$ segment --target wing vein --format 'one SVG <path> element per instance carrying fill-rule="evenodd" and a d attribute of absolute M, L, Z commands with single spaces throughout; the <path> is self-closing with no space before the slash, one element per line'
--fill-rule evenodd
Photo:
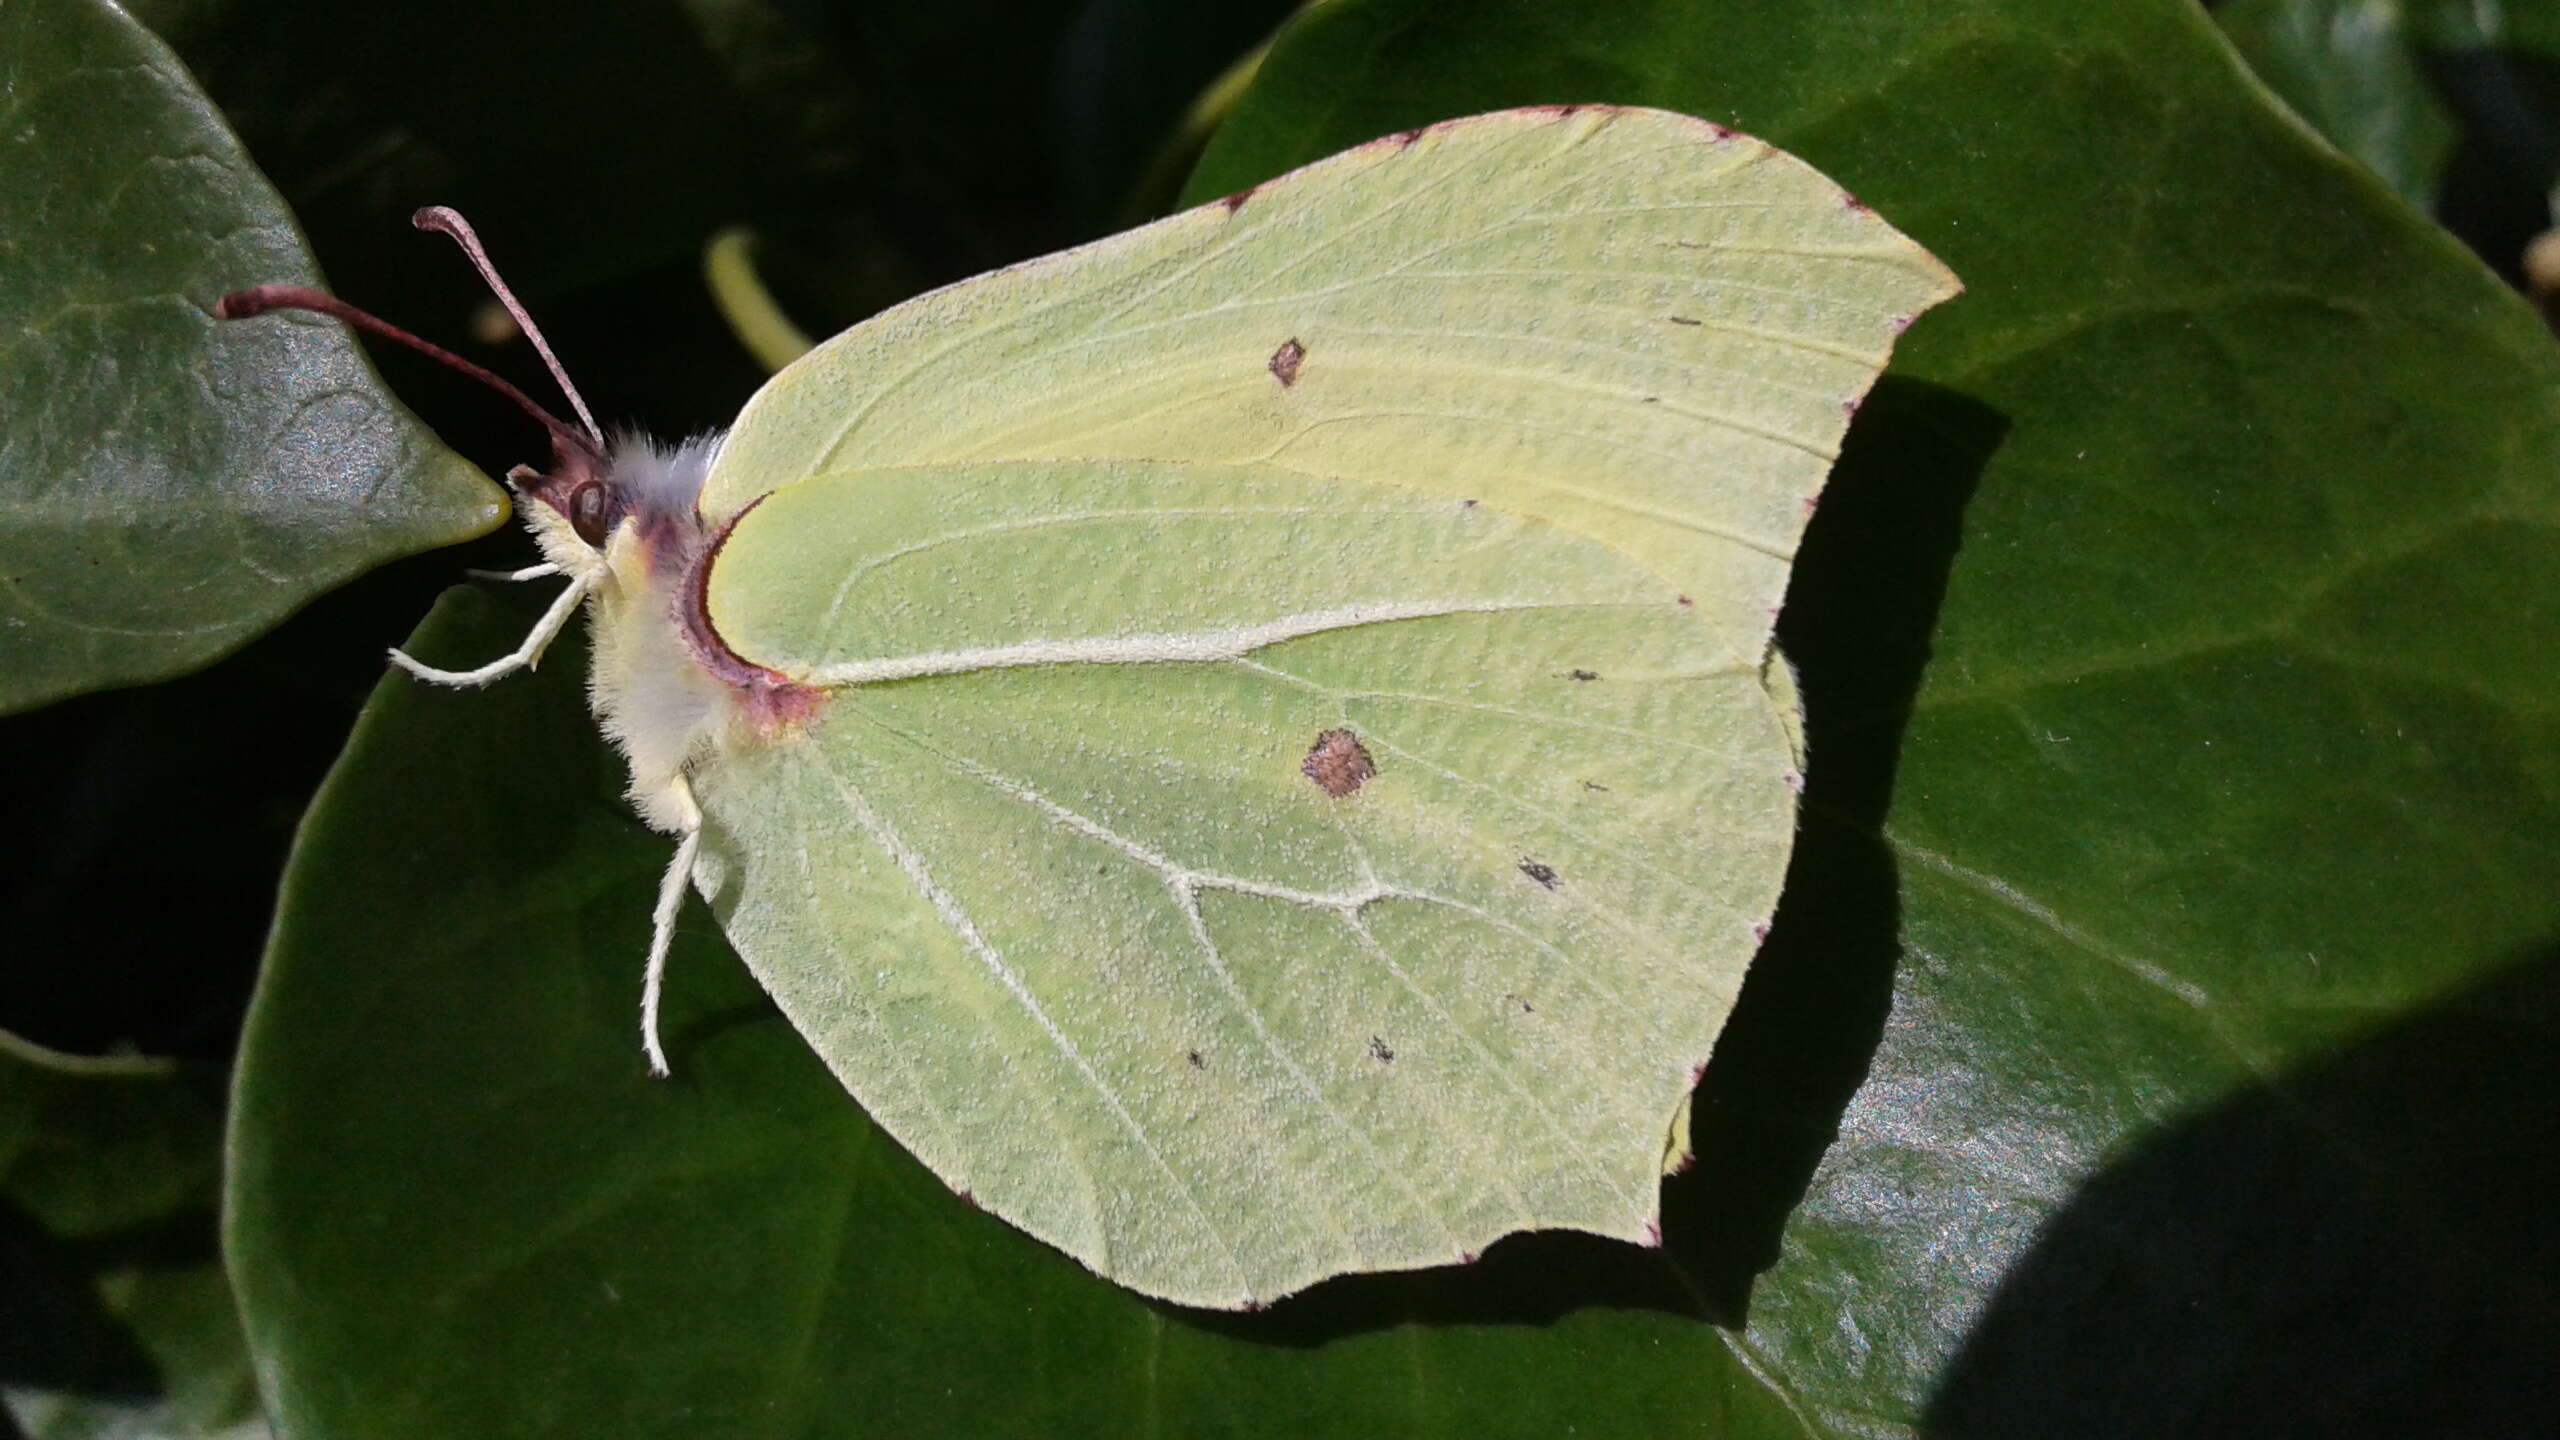
<path fill-rule="evenodd" d="M 1297 614 L 1255 624 L 1213 627 L 1195 631 L 1027 640 L 1010 644 L 840 662 L 812 667 L 802 678 L 806 683 L 828 687 L 845 687 L 998 669 L 1057 664 L 1197 663 L 1236 660 L 1258 649 L 1315 634 L 1365 625 L 1464 614 L 1549 610 L 1645 608 L 1633 601 L 1475 602 L 1432 600 L 1363 604 Z"/>
<path fill-rule="evenodd" d="M 1594 837 L 1562 817 L 1498 787 L 1467 776 L 1394 744 L 1373 728 L 1365 738 L 1369 745 L 1389 751 L 1398 757 L 1529 816 L 1596 853 L 1612 856 L 1651 876 L 1669 890 L 1704 902 L 1710 898 L 1673 872 L 1632 851 Z"/>
<path fill-rule="evenodd" d="M 1714 756 L 1724 753 L 1704 744 L 1662 738 L 1636 729 L 1550 715 L 1482 702 L 1467 701 L 1443 696 L 1404 692 L 1358 690 L 1334 692 L 1347 701 L 1370 699 L 1397 700 L 1500 715 L 1542 727 L 1559 727 L 1620 736 Z M 1741 673 L 1751 668 L 1736 664 L 1729 673 Z M 1270 668 L 1262 661 L 1247 662 L 1262 668 Z"/>
<path fill-rule="evenodd" d="M 1365 421 L 1392 418 L 1432 421 L 1459 421 L 1474 425 L 1500 425 L 1527 434 L 1546 435 L 1636 455 L 1676 468 L 1694 464 L 1697 457 L 1670 453 L 1627 442 L 1610 434 L 1525 424 L 1509 413 L 1471 413 L 1466 411 L 1383 407 L 1336 415 L 1307 423 L 1284 437 L 1260 455 L 1247 458 L 1243 464 L 1269 463 L 1322 430 Z M 1737 433 L 1752 434 L 1824 461 L 1827 465 L 1837 460 L 1836 450 L 1776 432 L 1727 421 L 1727 427 Z M 1717 419 L 1700 411 L 1698 419 Z"/>
<path fill-rule="evenodd" d="M 978 928 L 959 900 L 936 881 L 924 861 L 848 779 L 824 750 L 818 750 L 819 762 L 848 811 L 897 866 L 945 925 L 980 964 L 1021 1006 L 1185 1200 L 1203 1230 L 1224 1253 L 1235 1272 L 1240 1290 L 1251 1296 L 1251 1274 L 1223 1230 L 1211 1220 L 1193 1185 L 1168 1162 L 1151 1137 L 1000 953 Z"/>
<path fill-rule="evenodd" d="M 1423 185 L 1405 189 L 1349 227 L 1323 236 L 1324 246 L 1305 246 L 1296 260 L 1267 271 L 1253 288 L 1242 293 L 1248 297 L 1263 291 L 1270 284 L 1322 254 L 1342 250 L 1362 232 L 1384 223 L 1423 197 L 1453 185 L 1491 163 L 1507 158 L 1524 137 L 1536 132 L 1524 131 L 1505 138 L 1503 143 L 1486 146 L 1483 152 Z M 1519 217 L 1570 186 L 1569 182 L 1539 195 L 1501 221 L 1472 230 L 1408 258 L 1369 278 L 1387 278 L 1459 245 L 1503 229 Z"/>
<path fill-rule="evenodd" d="M 1031 365 L 1051 371 L 1076 351 L 1160 328 L 1194 323 L 1204 314 L 1241 308 L 1312 301 L 1366 284 L 1412 276 L 1418 266 L 1444 253 L 1531 220 L 1538 208 L 1563 193 L 1673 148 L 1661 146 L 1614 159 L 1608 165 L 1576 174 L 1530 198 L 1511 214 L 1409 257 L 1383 271 L 1288 296 L 1263 295 L 1267 286 L 1320 253 L 1339 249 L 1344 239 L 1391 217 L 1406 205 L 1511 154 L 1515 146 L 1544 132 L 1526 128 L 1462 162 L 1424 186 L 1398 194 L 1347 231 L 1323 236 L 1324 247 L 1302 246 L 1297 258 L 1267 271 L 1251 291 L 1148 324 L 1044 344 L 1039 358 L 1019 360 L 975 377 L 982 386 Z M 1034 306 L 986 328 L 959 332 L 891 377 L 829 433 L 812 468 L 823 472 L 867 418 L 945 357 L 996 335 L 1018 332 L 1051 313 L 1071 307 L 1091 292 L 1072 290 L 1049 303 Z M 1085 329 L 1108 324 L 1148 305 L 1187 279 L 1227 256 L 1251 237 L 1265 233 L 1267 225 L 1224 226 L 1217 239 L 1172 272 L 1110 312 L 1082 324 Z M 1651 278 L 1755 290 L 1799 300 L 1820 301 L 1822 296 L 1689 275 L 1665 276 L 1636 271 L 1632 275 L 1604 274 L 1603 279 Z M 1455 280 L 1498 276 L 1592 272 L 1522 270 L 1514 272 L 1424 272 L 1433 278 Z M 1708 181 L 1726 173 L 1727 165 L 1699 177 Z M 1662 206 L 1663 211 L 1722 207 Z"/>
<path fill-rule="evenodd" d="M 1331 1105 L 1297 1060 L 1279 1042 L 1228 969 L 1197 905 L 1196 888 L 1205 887 L 1306 905 L 1347 915 L 1369 900 L 1391 892 L 1382 890 L 1329 895 L 1193 870 L 1040 793 L 1036 788 L 966 758 L 925 747 L 956 771 L 1074 831 L 1113 848 L 1156 874 L 1171 892 L 1226 999 L 1247 1022 L 1257 1039 L 1314 1107 L 1376 1163 L 1377 1172 L 1392 1176 L 1421 1213 L 1439 1225 L 1455 1253 L 1464 1245 L 1439 1210 L 1427 1200 L 1398 1167 L 1387 1165 L 1364 1133 Z M 1357 1253 L 1361 1247 L 1328 1210 L 1327 1219 Z M 1516 1194 L 1526 1218 L 1525 1198 Z"/>
<path fill-rule="evenodd" d="M 1642 1209 L 1640 1201 L 1599 1165 L 1546 1105 L 1465 1026 L 1414 981 L 1355 914 L 1342 917 L 1347 925 L 1396 982 L 1429 1010 L 1443 1026 L 1460 1036 L 1480 1066 L 1513 1092 L 1528 1109 L 1533 1112 L 1603 1188 L 1618 1196 L 1621 1201 Z M 1523 1213 L 1527 1213 L 1525 1198 L 1514 1189 L 1515 1199 L 1521 1200 Z"/>
<path fill-rule="evenodd" d="M 1483 270 L 1390 271 L 1353 277 L 1313 289 L 1279 296 L 1231 297 L 1219 303 L 1117 330 L 1044 345 L 1039 355 L 995 368 L 976 378 L 987 383 L 1000 382 L 1018 371 L 1037 368 L 1046 374 L 1071 373 L 1074 366 L 1061 364 L 1078 352 L 1193 324 L 1207 314 L 1270 309 L 1319 301 L 1393 279 L 1408 282 L 1423 280 L 1459 282 L 1491 278 L 1538 278 L 1556 276 L 1651 279 L 1693 287 L 1712 286 L 1794 301 L 1827 302 L 1830 296 L 1700 274 L 1648 271 L 1602 271 L 1557 267 L 1517 267 Z M 1873 366 L 1877 357 L 1802 336 L 1785 341 Z M 1740 331 L 1761 338 L 1774 338 L 1755 331 Z M 1115 378 L 1126 380 L 1125 372 L 1113 371 Z"/>
<path fill-rule="evenodd" d="M 941 532 L 868 557 L 850 570 L 838 586 L 817 626 L 822 634 L 835 628 L 852 591 L 864 577 L 895 561 L 953 544 L 1081 524 L 1168 516 L 1225 517 L 1280 515 L 1311 515 L 1331 517 L 1354 514 L 1410 514 L 1409 510 L 1296 506 L 1193 506 L 1189 507 L 1130 507 L 1121 509 L 1057 512 Z M 882 467 L 888 470 L 920 467 Z"/>

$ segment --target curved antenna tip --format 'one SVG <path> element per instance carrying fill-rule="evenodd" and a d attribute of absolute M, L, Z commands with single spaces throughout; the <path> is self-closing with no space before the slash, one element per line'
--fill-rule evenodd
<path fill-rule="evenodd" d="M 504 283 L 472 227 L 455 209 L 439 205 L 419 208 L 410 218 L 414 228 L 440 233 L 455 240 L 493 294 L 515 320 L 519 329 L 537 352 L 578 417 L 594 447 L 601 452 L 605 447 L 604 437 L 594 417 L 529 313 Z"/>

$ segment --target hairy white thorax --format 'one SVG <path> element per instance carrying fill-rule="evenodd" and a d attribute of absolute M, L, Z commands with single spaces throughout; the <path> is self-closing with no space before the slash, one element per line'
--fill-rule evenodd
<path fill-rule="evenodd" d="M 600 552 L 579 539 L 567 520 L 545 506 L 526 506 L 529 521 L 547 556 L 569 573 L 592 576 L 587 598 L 593 654 L 588 697 L 602 728 L 629 762 L 631 800 L 643 819 L 658 831 L 679 832 L 691 823 L 691 803 L 682 781 L 686 769 L 703 755 L 732 713 L 727 688 L 706 671 L 686 646 L 678 619 L 679 590 L 710 533 L 694 505 L 722 437 L 715 432 L 664 450 L 643 435 L 619 434 L 609 446 L 607 484 L 619 513 Z"/>

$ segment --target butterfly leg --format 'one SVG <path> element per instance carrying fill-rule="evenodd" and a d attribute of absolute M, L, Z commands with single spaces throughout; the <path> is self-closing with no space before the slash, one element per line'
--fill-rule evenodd
<path fill-rule="evenodd" d="M 517 670 L 533 668 L 567 622 L 589 590 L 592 582 L 584 577 L 574 580 L 559 596 L 516 650 L 499 660 L 470 671 L 447 671 L 424 665 L 396 647 L 388 653 L 395 664 L 421 680 L 461 688 L 483 686 Z"/>
<path fill-rule="evenodd" d="M 469 569 L 465 572 L 470 578 L 508 582 L 522 582 L 562 574 L 561 567 L 547 562 L 520 569 L 509 571 Z"/>
<path fill-rule="evenodd" d="M 653 913 L 653 933 L 644 975 L 641 1014 L 642 1041 L 651 1075 L 664 1079 L 670 1072 L 659 1034 L 659 1015 L 665 964 L 673 939 L 675 921 L 691 878 L 700 845 L 702 820 L 687 783 L 679 776 L 675 782 L 683 808 L 682 836 L 674 856 L 662 878 L 657 904 Z"/>

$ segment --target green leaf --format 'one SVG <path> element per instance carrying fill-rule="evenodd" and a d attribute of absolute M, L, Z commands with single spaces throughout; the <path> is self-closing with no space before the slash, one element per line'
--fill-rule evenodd
<path fill-rule="evenodd" d="M 0 243 L 0 505 L 0 710 L 22 709 L 83 691 L 173 677 L 230 653 L 317 594 L 381 562 L 486 532 L 507 513 L 492 485 L 417 425 L 379 383 L 342 327 L 283 319 L 228 325 L 210 314 L 224 291 L 263 281 L 319 282 L 290 217 L 168 51 L 114 7 L 91 0 L 26 0 L 0 11 L 0 94 L 9 97 L 4 145 L 13 219 Z"/>
<path fill-rule="evenodd" d="M 2382 180 L 2423 213 L 2432 209 L 2442 168 L 2456 145 L 2456 121 L 2425 75 L 2402 0 L 2226 0 L 2213 16 L 2262 79 L 2323 135 L 2371 168 Z"/>
<path fill-rule="evenodd" d="M 2560 174 L 2560 7 L 2548 3 L 2480 4 L 2470 0 L 2230 0 L 2212 11 L 2232 42 L 2269 86 L 2330 141 L 2360 160 L 2421 211 L 2438 217 L 2495 268 L 2514 279 L 2525 245 L 2554 222 L 2548 196 Z"/>
<path fill-rule="evenodd" d="M 2560 359 L 2534 319 L 2456 246 L 2277 110 L 2185 0 L 1944 0 L 1854 7 L 1344 0 L 1313 12 L 1278 49 L 1193 191 L 1219 195 L 1369 136 L 1511 103 L 1606 100 L 1681 108 L 1767 137 L 1829 172 L 1964 275 L 1969 293 L 1919 323 L 1861 413 L 1800 560 L 1780 640 L 1800 664 L 1812 729 L 1807 821 L 1778 918 L 1696 1102 L 1697 1170 L 1667 1182 L 1664 1251 L 1549 1235 L 1503 1241 L 1477 1267 L 1336 1281 L 1262 1315 L 1211 1317 L 1141 1303 L 960 1202 L 864 1121 L 689 907 L 669 976 L 677 1079 L 645 1082 L 633 1022 L 660 842 L 624 817 L 618 769 L 580 714 L 576 654 L 475 696 L 387 682 L 303 833 L 239 1076 L 228 1246 L 278 1422 L 289 1435 L 1092 1433 L 2164 1434 L 2210 1428 L 2243 1409 L 2261 1434 L 2335 1433 L 2363 1401 L 2407 1431 L 2491 1431 L 2540 1380 L 2552 1326 L 2529 1284 L 2560 1246 L 2518 1163 L 2553 1142 L 2554 936 L 2560 936 L 2560 575 L 2545 561 L 2560 512 Z M 481 660 L 520 636 L 536 598 L 453 597 L 416 642 L 439 664 Z"/>
<path fill-rule="evenodd" d="M 172 1062 L 131 1058 L 94 1059 L 57 1054 L 0 1031 L 0 1244 L 8 1253 L 0 1303 L 23 1327 L 0 1343 L 0 1411 L 33 1440 L 204 1436 L 255 1422 L 255 1391 L 238 1318 L 210 1241 L 221 1142 L 214 1108 L 203 1087 Z"/>

